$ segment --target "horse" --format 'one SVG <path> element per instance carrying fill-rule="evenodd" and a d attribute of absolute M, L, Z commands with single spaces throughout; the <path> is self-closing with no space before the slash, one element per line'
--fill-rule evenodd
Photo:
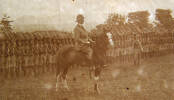
<path fill-rule="evenodd" d="M 102 33 L 96 36 L 96 37 L 94 41 L 96 42 L 92 43 L 91 47 L 93 50 L 93 54 L 91 59 L 87 59 L 86 54 L 83 52 L 77 51 L 74 46 L 70 45 L 63 46 L 63 47 L 59 49 L 59 50 L 56 54 L 57 65 L 56 66 L 56 92 L 58 88 L 58 83 L 60 79 L 63 83 L 65 88 L 69 90 L 69 88 L 66 79 L 67 73 L 71 66 L 78 65 L 79 65 L 83 66 L 84 64 L 90 68 L 94 66 L 95 66 L 94 71 L 94 78 L 95 82 L 94 87 L 94 91 L 97 91 L 95 92 L 100 93 L 98 81 L 100 77 L 99 78 L 102 68 L 104 68 L 106 64 L 106 54 L 107 50 L 111 47 L 113 47 L 112 34 L 105 31 L 102 31 Z"/>

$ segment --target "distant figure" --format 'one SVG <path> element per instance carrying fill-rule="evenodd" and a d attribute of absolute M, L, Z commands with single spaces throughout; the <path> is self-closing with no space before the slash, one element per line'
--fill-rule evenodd
<path fill-rule="evenodd" d="M 93 50 L 89 47 L 91 46 L 89 46 L 91 42 L 95 42 L 93 40 L 89 38 L 88 34 L 89 34 L 85 29 L 83 26 L 84 22 L 84 16 L 80 14 L 78 16 L 77 14 L 76 20 L 77 24 L 75 28 L 74 27 L 74 32 L 75 46 L 76 50 L 80 51 L 84 53 L 86 53 L 87 58 L 90 59 L 92 58 Z"/>
<path fill-rule="evenodd" d="M 133 46 L 134 52 L 134 65 L 140 65 L 141 55 L 142 50 L 143 52 L 143 48 L 138 38 L 138 35 L 136 34 L 134 34 Z"/>

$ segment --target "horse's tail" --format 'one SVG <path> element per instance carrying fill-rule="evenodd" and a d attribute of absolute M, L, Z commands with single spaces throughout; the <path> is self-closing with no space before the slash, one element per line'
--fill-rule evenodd
<path fill-rule="evenodd" d="M 56 77 L 60 74 L 61 70 L 62 63 L 61 62 L 62 58 L 63 58 L 62 54 L 63 50 L 59 49 L 59 51 L 57 51 L 56 56 L 56 68 L 55 66 L 56 73 Z"/>

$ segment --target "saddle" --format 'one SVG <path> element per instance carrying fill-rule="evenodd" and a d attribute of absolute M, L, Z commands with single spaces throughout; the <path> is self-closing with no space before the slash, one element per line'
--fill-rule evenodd
<path fill-rule="evenodd" d="M 90 46 L 83 44 L 85 45 L 79 45 L 75 46 L 75 51 L 83 53 L 87 53 L 85 49 L 89 47 Z"/>

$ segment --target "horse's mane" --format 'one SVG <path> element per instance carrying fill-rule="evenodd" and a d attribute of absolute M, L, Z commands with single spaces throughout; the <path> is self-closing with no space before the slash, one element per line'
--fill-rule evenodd
<path fill-rule="evenodd" d="M 66 45 L 62 47 L 57 51 L 57 53 L 56 54 L 59 60 L 60 60 L 66 56 L 64 55 L 74 48 L 72 45 Z"/>

